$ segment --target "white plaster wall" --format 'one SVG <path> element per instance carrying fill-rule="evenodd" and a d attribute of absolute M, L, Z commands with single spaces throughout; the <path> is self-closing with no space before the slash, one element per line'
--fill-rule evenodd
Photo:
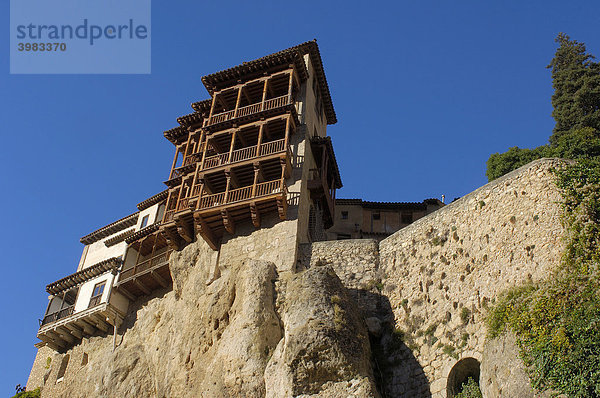
<path fill-rule="evenodd" d="M 83 255 L 86 257 L 82 259 L 82 266 L 77 270 L 85 269 L 102 261 L 114 257 L 124 256 L 127 245 L 124 241 L 112 246 L 108 247 L 105 245 L 104 241 L 118 234 L 122 233 L 127 230 L 123 230 L 104 239 L 93 243 L 87 246 L 87 251 L 84 249 Z"/>
<path fill-rule="evenodd" d="M 102 297 L 101 302 L 106 302 L 111 287 L 113 282 L 113 275 L 109 272 L 88 281 L 81 285 L 75 306 L 75 313 L 82 311 L 88 308 L 91 297 L 92 297 L 94 286 L 102 281 L 106 281 L 106 285 Z"/>
<path fill-rule="evenodd" d="M 156 222 L 160 203 L 158 203 L 144 210 L 140 211 L 137 223 L 135 227 L 136 231 L 140 230 L 142 221 L 145 216 L 148 215 L 149 217 L 147 225 L 148 226 Z"/>

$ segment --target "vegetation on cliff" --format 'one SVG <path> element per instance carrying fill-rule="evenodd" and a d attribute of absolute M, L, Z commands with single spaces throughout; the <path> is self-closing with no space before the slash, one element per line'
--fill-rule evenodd
<path fill-rule="evenodd" d="M 503 294 L 488 316 L 489 336 L 495 338 L 509 327 L 516 335 L 521 357 L 528 368 L 532 386 L 540 390 L 551 389 L 571 397 L 600 397 L 600 271 L 600 161 L 596 159 L 579 161 L 556 171 L 557 183 L 563 194 L 563 221 L 568 242 L 559 268 L 544 282 L 517 287 Z"/>
<path fill-rule="evenodd" d="M 536 159 L 547 157 L 556 157 L 572 159 L 593 158 L 600 156 L 600 64 L 593 61 L 594 57 L 586 52 L 585 44 L 570 39 L 568 35 L 561 33 L 557 36 L 556 41 L 559 45 L 554 57 L 548 66 L 552 71 L 554 93 L 552 97 L 553 110 L 552 115 L 556 122 L 553 132 L 549 139 L 549 144 L 532 149 L 513 147 L 506 152 L 492 154 L 487 162 L 487 178 L 491 181 L 511 171 Z"/>

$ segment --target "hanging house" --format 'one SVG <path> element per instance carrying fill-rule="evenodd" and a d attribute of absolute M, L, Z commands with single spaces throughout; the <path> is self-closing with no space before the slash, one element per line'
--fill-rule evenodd
<path fill-rule="evenodd" d="M 261 216 L 275 211 L 281 220 L 286 220 L 290 195 L 290 179 L 293 184 L 292 170 L 297 167 L 298 148 L 306 148 L 305 139 L 319 152 L 317 160 L 313 155 L 304 157 L 311 166 L 312 179 L 309 188 L 313 206 L 325 209 L 326 226 L 332 223 L 334 190 L 341 187 L 341 180 L 331 145 L 321 150 L 325 133 L 325 125 L 336 123 L 336 119 L 316 41 L 307 43 L 201 78 L 212 99 L 191 104 L 195 113 L 178 118 L 179 126 L 163 133 L 175 146 L 175 154 L 168 180 L 164 183 L 169 187 L 167 205 L 161 228 L 170 246 L 176 250 L 193 240 L 197 232 L 214 250 L 218 250 L 223 233 L 234 235 L 237 223 L 249 221 L 257 228 L 261 228 Z M 307 109 L 309 101 L 313 107 Z"/>
<path fill-rule="evenodd" d="M 159 289 L 170 288 L 173 283 L 168 263 L 171 253 L 200 237 L 214 250 L 220 250 L 224 236 L 236 237 L 236 227 L 243 224 L 255 229 L 273 225 L 273 219 L 288 222 L 286 231 L 293 239 L 277 249 L 285 254 L 286 267 L 294 267 L 296 244 L 325 239 L 325 229 L 332 225 L 334 216 L 335 192 L 342 184 L 330 137 L 326 136 L 326 126 L 337 122 L 317 44 L 312 41 L 201 78 L 211 99 L 192 103 L 194 112 L 176 119 L 180 125 L 163 133 L 176 148 L 165 190 L 138 204 L 138 211 L 82 237 L 81 241 L 85 246 L 76 272 L 48 285 L 49 302 L 37 335 L 41 342 L 36 345 L 64 351 L 85 337 L 117 330 L 127 313 L 130 303 Z"/>

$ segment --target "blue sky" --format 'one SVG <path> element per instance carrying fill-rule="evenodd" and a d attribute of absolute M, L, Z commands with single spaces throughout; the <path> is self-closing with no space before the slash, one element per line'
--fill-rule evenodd
<path fill-rule="evenodd" d="M 485 184 L 485 162 L 491 153 L 505 151 L 511 146 L 532 147 L 546 143 L 553 127 L 550 72 L 545 68 L 555 52 L 554 38 L 561 31 L 586 44 L 590 53 L 600 56 L 599 24 L 600 4 L 595 0 L 567 4 L 563 1 L 490 1 L 462 1 L 324 2 L 236 2 L 152 2 L 152 73 L 148 75 L 9 75 L 8 2 L 3 3 L 0 55 L 1 184 L 0 208 L 4 210 L 0 242 L 4 262 L 0 290 L 5 305 L 0 383 L 0 395 L 11 396 L 17 383 L 25 384 L 34 356 L 35 334 L 47 302 L 45 285 L 75 271 L 81 251 L 80 237 L 135 210 L 135 204 L 164 188 L 173 154 L 173 147 L 161 134 L 176 125 L 176 117 L 191 112 L 190 103 L 209 97 L 199 77 L 316 38 L 319 44 L 339 123 L 329 127 L 345 187 L 337 195 L 380 201 L 419 201 L 444 194 L 449 201 Z"/>

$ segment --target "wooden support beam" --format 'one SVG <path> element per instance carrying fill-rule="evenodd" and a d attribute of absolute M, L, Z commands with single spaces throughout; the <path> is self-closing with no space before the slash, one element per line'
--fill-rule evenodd
<path fill-rule="evenodd" d="M 102 332 L 107 333 L 110 328 L 110 326 L 105 320 L 104 316 L 100 314 L 94 314 L 94 315 L 91 320 L 93 320 L 94 324 L 95 324 L 96 328 L 100 329 Z"/>
<path fill-rule="evenodd" d="M 168 245 L 174 250 L 180 250 L 181 243 L 181 239 L 180 237 L 173 229 L 169 228 L 163 228 L 162 231 Z"/>
<path fill-rule="evenodd" d="M 55 329 L 57 334 L 64 340 L 72 344 L 76 342 L 76 340 L 70 332 L 71 331 L 64 326 L 60 326 Z"/>
<path fill-rule="evenodd" d="M 186 220 L 180 217 L 175 220 L 175 221 L 177 228 L 178 233 L 187 243 L 191 243 L 193 241 L 194 237 L 193 229 Z"/>
<path fill-rule="evenodd" d="M 242 92 L 243 90 L 243 86 L 240 86 L 238 89 L 238 93 L 235 106 L 234 117 L 237 117 L 239 107 L 241 99 Z"/>
<path fill-rule="evenodd" d="M 65 325 L 65 326 L 69 331 L 70 333 L 79 339 L 82 339 L 83 337 L 83 330 L 78 327 L 75 323 L 70 323 Z"/>
<path fill-rule="evenodd" d="M 91 329 L 91 335 L 95 334 L 99 328 L 98 329 L 97 323 L 95 317 L 88 317 L 86 318 L 80 318 L 79 321 L 81 321 L 83 325 L 84 325 L 84 329 L 87 330 Z M 89 327 L 85 327 L 86 323 Z"/>
<path fill-rule="evenodd" d="M 255 228 L 260 228 L 261 224 L 261 218 L 259 210 L 255 202 L 251 202 L 250 207 L 252 221 Z"/>
<path fill-rule="evenodd" d="M 277 200 L 277 205 L 279 217 L 282 221 L 286 220 L 287 216 L 287 201 L 284 193 L 284 197 L 278 197 Z"/>
<path fill-rule="evenodd" d="M 54 338 L 47 334 L 41 334 L 37 336 L 37 337 L 44 342 L 51 348 L 57 351 L 61 351 L 67 347 L 67 345 L 64 340 L 62 340 L 59 336 Z"/>
<path fill-rule="evenodd" d="M 150 273 L 151 277 L 164 288 L 168 287 L 168 284 L 166 280 L 162 277 L 154 270 L 153 269 Z"/>
<path fill-rule="evenodd" d="M 95 334 L 96 330 L 95 326 L 87 322 L 86 323 L 84 319 L 80 319 L 77 321 L 78 325 L 83 331 L 86 335 L 91 336 Z"/>
<path fill-rule="evenodd" d="M 233 219 L 228 209 L 224 209 L 222 210 L 221 211 L 221 215 L 223 219 L 223 223 L 226 230 L 228 232 L 233 235 L 235 232 L 235 224 Z"/>
<path fill-rule="evenodd" d="M 119 286 L 117 290 L 120 294 L 124 295 L 125 297 L 131 301 L 135 301 L 136 299 L 136 297 L 128 290 L 124 287 L 123 286 Z"/>
<path fill-rule="evenodd" d="M 264 123 L 261 123 L 259 127 L 259 131 L 257 145 L 256 153 L 255 155 L 256 157 L 260 156 L 260 151 L 262 143 L 263 131 L 264 127 Z"/>
<path fill-rule="evenodd" d="M 133 281 L 135 285 L 147 295 L 151 294 L 151 290 L 138 279 L 140 278 L 134 278 Z"/>
<path fill-rule="evenodd" d="M 264 106 L 266 99 L 268 87 L 269 79 L 268 77 L 267 79 L 265 79 L 262 96 L 261 103 L 261 110 L 264 110 Z"/>
<path fill-rule="evenodd" d="M 230 145 L 228 159 L 228 163 L 232 163 L 231 162 L 232 153 L 234 149 L 236 136 L 238 131 L 237 132 L 237 129 L 233 131 Z"/>
<path fill-rule="evenodd" d="M 206 222 L 203 218 L 199 213 L 195 213 L 194 216 L 196 223 L 196 227 L 198 232 L 209 245 L 213 250 L 218 250 L 218 242 L 212 231 Z"/>

